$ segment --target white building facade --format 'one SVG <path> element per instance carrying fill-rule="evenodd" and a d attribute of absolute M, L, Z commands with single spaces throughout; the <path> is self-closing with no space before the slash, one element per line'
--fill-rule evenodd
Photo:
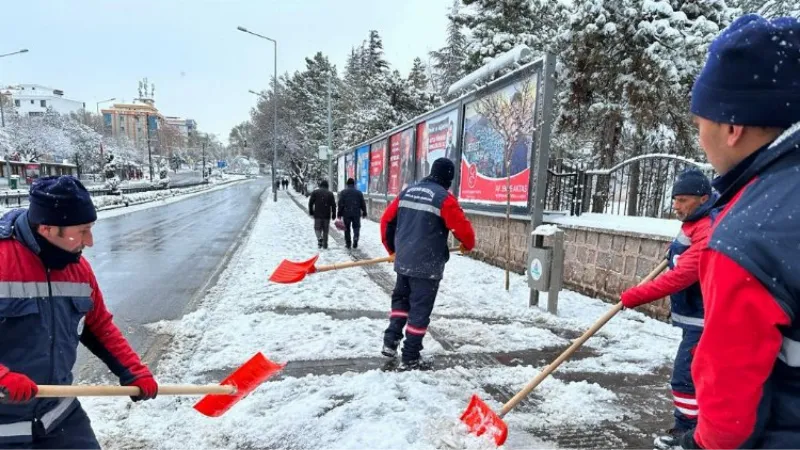
<path fill-rule="evenodd" d="M 20 116 L 43 116 L 49 107 L 61 114 L 68 114 L 72 112 L 79 113 L 85 109 L 85 103 L 80 101 L 65 98 L 62 90 L 34 84 L 21 84 L 8 87 L 2 90 L 5 95 L 10 94 L 16 113 Z"/>

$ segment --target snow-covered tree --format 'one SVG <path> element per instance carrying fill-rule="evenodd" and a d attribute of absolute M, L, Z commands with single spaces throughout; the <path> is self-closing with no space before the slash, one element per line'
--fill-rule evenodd
<path fill-rule="evenodd" d="M 466 48 L 466 59 L 464 65 L 467 73 L 477 69 L 499 54 L 509 51 L 517 45 L 524 44 L 536 52 L 541 52 L 549 49 L 549 45 L 561 23 L 559 11 L 565 4 L 550 0 L 460 0 L 466 6 L 451 16 L 455 25 L 468 27 L 471 35 Z"/>
<path fill-rule="evenodd" d="M 800 18 L 800 3 L 796 0 L 730 0 L 730 5 L 741 9 L 743 13 L 756 13 L 768 18 L 789 16 L 791 17 Z"/>
<path fill-rule="evenodd" d="M 352 52 L 347 64 L 344 80 L 342 110 L 344 115 L 348 119 L 342 126 L 342 140 L 349 145 L 354 145 L 397 124 L 397 116 L 391 105 L 389 91 L 391 83 L 391 74 L 388 63 L 385 59 L 382 40 L 378 32 L 372 29 L 367 41 Z"/>
<path fill-rule="evenodd" d="M 467 39 L 462 31 L 462 27 L 455 19 L 461 4 L 460 0 L 454 0 L 448 24 L 446 44 L 437 50 L 430 52 L 430 57 L 432 60 L 432 82 L 436 91 L 444 98 L 449 100 L 454 97 L 446 94 L 449 87 L 465 75 L 464 65 L 466 58 Z"/>

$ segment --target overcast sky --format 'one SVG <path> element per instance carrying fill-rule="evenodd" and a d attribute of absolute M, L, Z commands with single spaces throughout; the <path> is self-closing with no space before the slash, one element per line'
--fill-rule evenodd
<path fill-rule="evenodd" d="M 112 97 L 129 102 L 137 96 L 138 80 L 145 77 L 155 84 L 156 105 L 163 114 L 194 118 L 202 131 L 217 133 L 225 142 L 232 126 L 248 118 L 256 97 L 246 91 L 265 88 L 273 71 L 272 43 L 235 30 L 240 25 L 278 41 L 278 69 L 280 73 L 302 69 L 305 57 L 321 51 L 329 55 L 341 71 L 350 49 L 367 38 L 369 29 L 377 29 L 382 34 L 387 60 L 405 75 L 417 55 L 427 62 L 427 52 L 443 45 L 451 0 L 146 0 L 127 1 L 105 0 L 25 0 L 3 2 L 0 54 L 28 47 L 29 53 L 0 59 L 0 84 L 33 83 L 63 89 L 66 97 L 86 102 L 87 109 L 94 110 L 98 101 Z"/>

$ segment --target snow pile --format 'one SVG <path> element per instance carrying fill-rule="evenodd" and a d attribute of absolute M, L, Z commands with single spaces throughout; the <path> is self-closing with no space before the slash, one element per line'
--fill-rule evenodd
<path fill-rule="evenodd" d="M 631 232 L 673 238 L 677 235 L 682 224 L 679 220 L 604 214 L 586 213 L 579 216 L 564 216 L 552 214 L 545 217 L 545 221 L 559 225 L 572 226 L 579 226 L 617 231 Z"/>
<path fill-rule="evenodd" d="M 533 234 L 544 236 L 551 236 L 556 234 L 560 229 L 556 225 L 552 225 L 546 224 L 548 225 L 539 225 L 533 232 Z"/>

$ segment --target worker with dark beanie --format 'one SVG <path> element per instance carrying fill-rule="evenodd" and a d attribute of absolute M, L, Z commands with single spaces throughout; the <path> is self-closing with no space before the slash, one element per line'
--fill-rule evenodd
<path fill-rule="evenodd" d="M 93 245 L 92 227 L 97 217 L 90 195 L 80 181 L 70 176 L 40 178 L 30 186 L 30 208 L 10 211 L 0 218 L 0 346 L 0 413 L 0 448 L 67 448 L 96 449 L 100 448 L 87 415 L 76 398 L 36 398 L 39 384 L 71 385 L 73 381 L 72 369 L 76 361 L 79 342 L 100 358 L 119 379 L 121 384 L 140 388 L 134 401 L 156 398 L 158 386 L 153 376 L 113 322 L 94 274 L 87 260 L 81 256 L 82 249 Z"/>
<path fill-rule="evenodd" d="M 388 206 L 381 219 L 381 231 L 383 244 L 390 254 L 395 254 L 394 269 L 398 276 L 392 297 L 389 327 L 385 331 L 382 355 L 394 359 L 405 328 L 405 339 L 400 370 L 428 369 L 421 359 L 422 342 L 428 326 L 445 265 L 449 259 L 448 238 L 451 231 L 461 243 L 462 252 L 471 251 L 475 245 L 475 233 L 454 195 L 448 191 L 455 175 L 454 163 L 446 158 L 440 158 L 433 162 L 430 174 L 419 182 L 403 190 Z"/>

